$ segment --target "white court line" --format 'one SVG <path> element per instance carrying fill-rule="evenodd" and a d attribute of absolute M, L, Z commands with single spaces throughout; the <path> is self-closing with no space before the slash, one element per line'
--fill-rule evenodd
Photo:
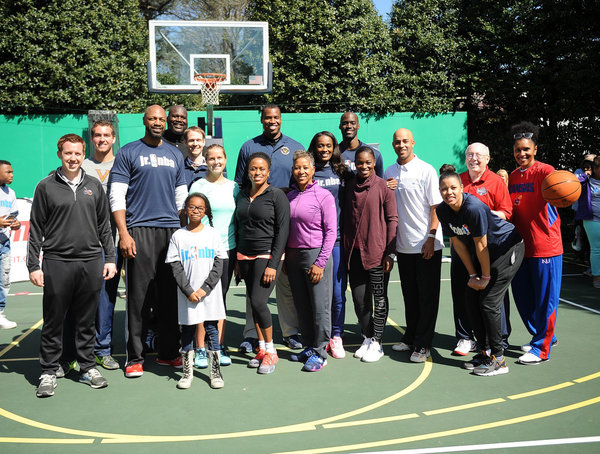
<path fill-rule="evenodd" d="M 600 314 L 600 311 L 587 307 L 562 298 L 559 298 L 559 302 L 560 301 L 573 306 L 584 309 L 597 314 Z"/>
<path fill-rule="evenodd" d="M 490 449 L 500 449 L 513 448 L 543 446 L 564 445 L 587 443 L 596 443 L 600 442 L 600 436 L 593 436 L 591 437 L 567 438 L 544 440 L 537 440 L 518 442 L 510 442 L 490 444 L 469 445 L 432 448 L 426 448 L 402 450 L 386 451 L 370 452 L 370 454 L 423 454 L 442 453 L 455 452 L 476 451 Z"/>

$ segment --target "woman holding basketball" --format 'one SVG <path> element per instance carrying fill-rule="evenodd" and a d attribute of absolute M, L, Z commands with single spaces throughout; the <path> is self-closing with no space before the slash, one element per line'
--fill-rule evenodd
<path fill-rule="evenodd" d="M 248 158 L 248 177 L 252 186 L 243 190 L 237 195 L 235 216 L 237 253 L 237 270 L 246 283 L 247 298 L 249 299 L 259 339 L 259 352 L 247 365 L 251 368 L 258 368 L 259 374 L 271 374 L 275 369 L 278 356 L 273 344 L 273 334 L 272 319 L 267 303 L 281 269 L 282 259 L 288 238 L 289 228 L 290 206 L 286 195 L 279 189 L 268 184 L 271 165 L 270 157 L 262 152 L 256 152 Z"/>
<path fill-rule="evenodd" d="M 523 259 L 524 251 L 524 244 L 514 225 L 494 214 L 486 204 L 470 193 L 463 193 L 463 185 L 460 177 L 450 165 L 440 177 L 440 191 L 443 201 L 436 209 L 437 216 L 443 228 L 444 234 L 450 237 L 452 247 L 466 269 L 468 276 L 452 276 L 453 284 L 457 278 L 466 283 L 467 289 L 464 295 L 471 325 L 481 351 L 472 361 L 465 363 L 465 368 L 473 370 L 475 375 L 490 376 L 508 373 L 502 342 L 502 325 L 501 310 L 506 292 Z M 492 356 L 487 356 L 486 351 L 489 347 Z"/>
<path fill-rule="evenodd" d="M 525 257 L 519 270 L 512 281 L 513 296 L 518 310 L 525 325 L 532 336 L 529 345 L 522 346 L 525 354 L 519 357 L 519 362 L 528 365 L 537 365 L 549 358 L 551 348 L 557 341 L 554 334 L 562 279 L 562 242 L 559 216 L 556 208 L 545 201 L 542 195 L 542 183 L 546 176 L 555 170 L 552 166 L 536 161 L 539 128 L 529 122 L 522 122 L 512 127 L 513 149 L 514 157 L 519 167 L 510 174 L 509 181 L 509 191 L 513 205 L 513 214 L 511 220 L 524 240 L 525 246 Z"/>

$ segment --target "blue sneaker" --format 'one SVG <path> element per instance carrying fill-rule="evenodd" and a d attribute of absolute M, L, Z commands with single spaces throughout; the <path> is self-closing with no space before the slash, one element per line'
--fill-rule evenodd
<path fill-rule="evenodd" d="M 232 361 L 227 348 L 225 345 L 221 345 L 220 348 L 220 366 L 227 366 L 231 365 Z"/>
<path fill-rule="evenodd" d="M 312 348 L 308 347 L 303 350 L 303 351 L 299 353 L 295 353 L 290 355 L 290 360 L 294 362 L 299 362 L 306 363 L 313 355 L 314 357 L 314 352 Z"/>
<path fill-rule="evenodd" d="M 303 348 L 303 346 L 300 339 L 298 335 L 297 334 L 289 337 L 284 337 L 283 340 L 284 345 L 293 350 L 298 350 Z"/>
<path fill-rule="evenodd" d="M 199 348 L 195 350 L 194 366 L 201 369 L 208 368 L 208 360 L 207 353 L 205 349 L 206 348 Z"/>
<path fill-rule="evenodd" d="M 313 354 L 306 362 L 302 370 L 310 372 L 315 372 L 320 370 L 327 365 L 327 360 L 322 358 L 318 354 Z"/>

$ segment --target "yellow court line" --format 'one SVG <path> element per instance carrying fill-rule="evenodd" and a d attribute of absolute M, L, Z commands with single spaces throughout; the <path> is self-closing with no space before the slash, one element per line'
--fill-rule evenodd
<path fill-rule="evenodd" d="M 360 425 L 376 424 L 380 423 L 393 422 L 403 420 L 411 419 L 421 417 L 416 413 L 387 417 L 377 418 L 367 420 L 353 421 L 341 423 L 324 424 L 323 428 L 327 429 L 331 429 L 344 427 L 348 427 Z"/>
<path fill-rule="evenodd" d="M 308 450 L 282 452 L 277 454 L 316 454 L 355 450 L 363 450 L 387 446 L 407 443 L 463 434 L 468 433 L 512 425 L 556 415 L 589 406 L 600 402 L 600 396 L 594 398 L 546 411 L 531 414 L 523 416 L 499 421 L 460 428 L 406 437 L 349 445 L 338 446 Z"/>
<path fill-rule="evenodd" d="M 491 400 L 482 401 L 461 405 L 443 408 L 441 409 L 426 411 L 422 412 L 427 416 L 442 414 L 467 409 L 475 408 L 498 403 L 505 402 L 506 400 L 502 398 L 489 399 Z"/>
<path fill-rule="evenodd" d="M 0 358 L 6 353 L 19 344 L 20 341 L 22 340 L 32 332 L 42 325 L 43 321 L 43 319 L 41 319 L 31 327 L 24 333 L 2 350 L 0 352 Z"/>
<path fill-rule="evenodd" d="M 53 438 L 22 438 L 0 437 L 0 443 L 11 443 L 34 444 L 93 444 L 96 439 L 75 439 Z"/>
<path fill-rule="evenodd" d="M 545 393 L 565 388 L 576 384 L 572 382 L 565 382 L 559 384 L 523 393 L 511 395 L 507 396 L 508 399 L 514 400 L 528 397 Z"/>
<path fill-rule="evenodd" d="M 575 381 L 577 383 L 582 383 L 600 377 L 600 372 L 599 372 L 592 374 L 582 377 L 578 379 L 572 380 Z"/>

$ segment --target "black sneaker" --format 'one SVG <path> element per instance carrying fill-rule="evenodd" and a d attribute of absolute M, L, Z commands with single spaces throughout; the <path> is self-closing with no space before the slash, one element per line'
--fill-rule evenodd
<path fill-rule="evenodd" d="M 485 352 L 481 352 L 477 354 L 471 359 L 472 360 L 462 363 L 462 367 L 468 370 L 473 370 L 483 364 L 489 357 Z"/>
<path fill-rule="evenodd" d="M 490 358 L 486 358 L 484 362 L 479 366 L 473 369 L 473 374 L 480 376 L 492 376 L 504 374 L 508 373 L 509 369 L 504 358 L 500 361 L 493 356 Z"/>

